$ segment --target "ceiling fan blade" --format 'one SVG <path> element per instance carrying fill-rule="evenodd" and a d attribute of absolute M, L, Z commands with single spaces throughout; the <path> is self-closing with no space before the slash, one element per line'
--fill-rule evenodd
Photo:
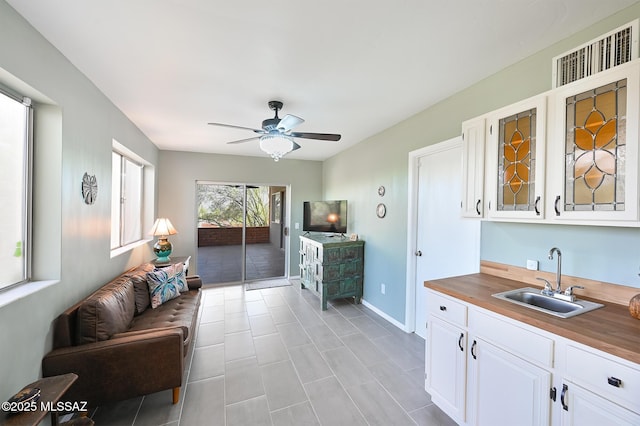
<path fill-rule="evenodd" d="M 227 144 L 238 144 L 247 142 L 261 138 L 258 136 L 253 137 L 244 139 L 227 142 Z"/>
<path fill-rule="evenodd" d="M 210 122 L 208 125 L 220 126 L 225 127 L 240 129 L 248 130 L 252 131 L 256 133 L 265 133 L 265 131 L 261 129 L 255 129 L 242 126 L 239 126 L 221 123 Z"/>
<path fill-rule="evenodd" d="M 288 134 L 293 137 L 303 138 L 310 139 L 314 139 L 332 141 L 338 141 L 341 139 L 341 135 L 337 134 L 314 133 L 291 132 L 293 133 Z"/>
<path fill-rule="evenodd" d="M 281 132 L 286 132 L 303 123 L 306 120 L 293 115 L 288 114 L 281 119 L 277 126 L 277 129 L 283 131 Z"/>

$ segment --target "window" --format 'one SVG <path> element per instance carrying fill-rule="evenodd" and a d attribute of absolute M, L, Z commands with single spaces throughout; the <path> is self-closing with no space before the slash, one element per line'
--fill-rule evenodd
<path fill-rule="evenodd" d="M 0 264 L 0 289 L 4 289 L 17 284 L 25 282 L 29 279 L 30 261 L 30 221 L 31 175 L 30 158 L 31 154 L 30 139 L 32 124 L 31 102 L 29 98 L 22 98 L 0 92 L 0 202 L 3 207 L 0 211 Z"/>
<path fill-rule="evenodd" d="M 144 178 L 145 166 L 142 162 L 135 158 L 122 152 L 122 150 L 113 150 L 112 155 L 112 173 L 111 250 L 118 249 L 139 241 L 143 239 L 142 231 Z"/>

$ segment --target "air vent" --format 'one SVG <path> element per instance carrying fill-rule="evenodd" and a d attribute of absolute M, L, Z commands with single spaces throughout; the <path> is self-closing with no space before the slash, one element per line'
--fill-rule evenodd
<path fill-rule="evenodd" d="M 578 47 L 553 58 L 552 63 L 553 87 L 559 87 L 572 82 L 592 75 L 638 58 L 638 28 L 639 20 L 635 20 Z"/>

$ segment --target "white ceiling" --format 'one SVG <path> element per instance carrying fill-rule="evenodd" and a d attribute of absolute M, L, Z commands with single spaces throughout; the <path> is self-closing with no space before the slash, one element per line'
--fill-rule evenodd
<path fill-rule="evenodd" d="M 285 102 L 280 117 L 290 113 L 306 119 L 295 131 L 343 134 L 340 142 L 297 140 L 302 147 L 286 158 L 323 160 L 421 111 L 440 100 L 632 4 L 638 0 L 327 0 L 319 1 L 265 0 L 6 0 L 78 68 L 161 149 L 262 156 L 257 141 L 227 146 L 228 141 L 251 137 L 251 131 L 208 126 L 213 121 L 260 129 L 262 119 L 274 117 L 266 102 L 273 99 Z"/>

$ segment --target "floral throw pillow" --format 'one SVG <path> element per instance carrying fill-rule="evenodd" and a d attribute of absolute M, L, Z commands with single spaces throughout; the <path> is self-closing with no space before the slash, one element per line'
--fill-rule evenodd
<path fill-rule="evenodd" d="M 172 266 L 175 274 L 175 277 L 179 291 L 181 292 L 185 292 L 189 290 L 184 269 L 184 263 L 179 263 Z"/>
<path fill-rule="evenodd" d="M 180 296 L 180 291 L 177 282 L 175 273 L 169 274 L 168 268 L 164 268 L 147 273 L 146 277 L 149 290 L 152 308 L 156 308 L 162 304 L 170 300 Z"/>

